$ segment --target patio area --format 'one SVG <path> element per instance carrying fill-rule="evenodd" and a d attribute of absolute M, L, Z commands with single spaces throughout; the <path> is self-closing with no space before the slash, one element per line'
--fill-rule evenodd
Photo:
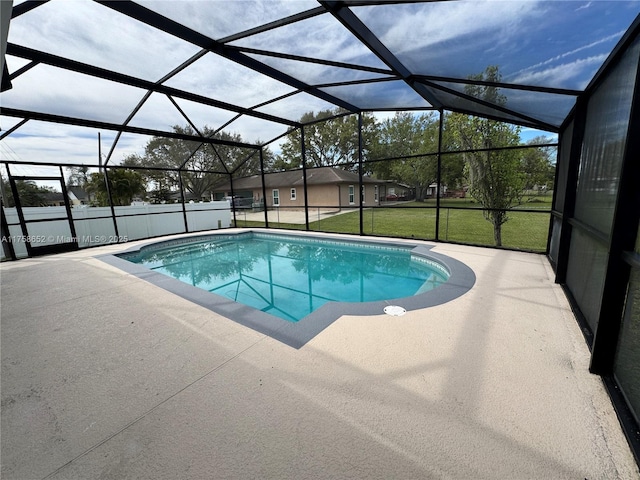
<path fill-rule="evenodd" d="M 271 209 L 267 211 L 268 221 L 271 223 L 283 223 L 304 225 L 306 220 L 304 208 L 300 209 L 281 209 Z M 358 209 L 320 208 L 309 207 L 309 222 L 317 221 L 334 216 L 354 212 Z M 264 211 L 255 211 L 237 209 L 235 213 L 235 217 L 237 221 L 241 221 L 264 222 L 265 218 Z M 233 220 L 233 211 L 230 216 Z"/>
<path fill-rule="evenodd" d="M 606 479 L 640 479 L 638 470 L 600 377 L 588 372 L 590 353 L 576 320 L 546 258 L 541 255 L 438 243 L 432 250 L 466 263 L 476 273 L 476 285 L 462 297 L 448 303 L 399 316 L 343 316 L 297 350 L 113 267 L 95 257 L 128 249 L 140 241 L 0 264 L 1 304 L 2 479 L 149 478 L 243 478 Z"/>

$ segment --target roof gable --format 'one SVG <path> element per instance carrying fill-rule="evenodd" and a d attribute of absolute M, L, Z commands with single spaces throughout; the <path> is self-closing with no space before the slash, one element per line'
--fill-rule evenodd
<path fill-rule="evenodd" d="M 359 183 L 359 174 L 334 167 L 321 167 L 307 170 L 307 185 L 324 185 L 328 184 L 332 185 L 342 183 L 355 184 Z M 303 171 L 301 170 L 288 171 L 268 173 L 264 175 L 266 188 L 276 188 L 299 187 L 304 186 Z M 262 181 L 260 175 L 253 175 L 253 176 L 234 179 L 233 186 L 234 191 L 245 190 L 254 190 L 262 188 Z M 363 183 L 383 183 L 386 181 L 374 179 L 368 176 L 363 176 Z M 231 187 L 229 183 L 225 183 L 214 189 L 217 191 L 229 191 Z"/>

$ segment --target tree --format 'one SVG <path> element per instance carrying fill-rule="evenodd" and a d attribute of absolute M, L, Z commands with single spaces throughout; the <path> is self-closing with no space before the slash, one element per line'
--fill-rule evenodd
<path fill-rule="evenodd" d="M 395 116 L 384 121 L 380 127 L 375 152 L 377 158 L 387 158 L 410 157 L 386 162 L 376 162 L 374 169 L 378 176 L 384 177 L 415 186 L 416 199 L 420 201 L 424 200 L 428 186 L 437 180 L 437 159 L 436 155 L 426 156 L 413 156 L 423 153 L 433 153 L 438 151 L 438 134 L 439 124 L 437 116 L 433 113 L 416 115 L 410 112 L 397 112 Z"/>
<path fill-rule="evenodd" d="M 259 171 L 259 152 L 254 149 L 246 149 L 239 146 L 220 144 L 212 144 L 165 137 L 153 137 L 146 145 L 144 155 L 127 157 L 126 162 L 129 165 L 160 168 L 165 170 L 144 170 L 146 183 L 153 184 L 152 192 L 156 198 L 166 197 L 168 192 L 175 191 L 178 187 L 181 177 L 184 188 L 198 198 L 206 196 L 218 182 L 228 181 L 228 172 L 238 177 L 250 175 Z M 243 143 L 242 137 L 238 134 L 232 134 L 225 132 L 217 132 L 206 126 L 200 131 L 204 137 L 230 142 Z M 176 125 L 172 129 L 177 133 L 188 135 L 197 135 L 196 131 L 190 126 L 181 127 Z M 263 160 L 267 170 L 273 162 L 273 155 L 268 148 L 263 148 Z M 180 169 L 181 175 L 177 174 Z"/>
<path fill-rule="evenodd" d="M 83 166 L 78 167 L 68 167 L 67 169 L 69 173 L 67 180 L 67 186 L 76 186 L 84 188 L 89 180 L 89 167 Z"/>
<path fill-rule="evenodd" d="M 359 148 L 358 117 L 354 115 L 347 115 L 345 110 L 337 109 L 320 111 L 316 115 L 312 112 L 305 113 L 299 121 L 304 124 L 305 152 L 308 167 L 313 167 L 348 165 L 354 170 L 359 158 Z M 301 134 L 300 129 L 294 129 L 288 135 L 281 147 L 281 154 L 277 156 L 273 165 L 273 171 L 300 168 L 302 164 L 301 149 Z M 363 114 L 363 152 L 365 156 L 375 134 L 375 118 L 370 114 Z"/>
<path fill-rule="evenodd" d="M 177 174 L 169 170 L 163 170 L 155 169 L 159 167 L 169 168 L 168 163 L 154 159 L 150 160 L 143 156 L 136 154 L 131 154 L 124 158 L 121 163 L 122 166 L 131 167 L 135 167 L 135 171 L 141 176 L 145 185 L 145 190 L 147 194 L 147 198 L 154 203 L 162 203 L 170 201 L 172 196 L 172 192 L 177 188 Z M 144 168 L 150 166 L 157 167 L 155 168 Z"/>
<path fill-rule="evenodd" d="M 118 168 L 109 170 L 107 175 L 109 180 L 109 188 L 114 205 L 118 205 L 123 206 L 130 205 L 135 195 L 145 194 L 145 183 L 143 177 L 135 171 L 122 168 Z M 104 174 L 100 173 L 94 173 L 90 175 L 86 188 L 87 192 L 94 194 L 97 202 L 101 206 L 109 206 L 109 195 L 107 191 Z"/>
<path fill-rule="evenodd" d="M 463 149 L 458 140 L 458 136 L 455 131 L 455 126 L 451 126 L 452 115 L 448 114 L 443 114 L 443 139 L 442 152 L 446 152 L 442 155 L 441 176 L 441 182 L 450 189 L 462 188 L 467 185 L 466 171 L 465 167 L 466 161 L 464 155 L 459 153 L 450 153 Z"/>
<path fill-rule="evenodd" d="M 488 119 L 455 113 L 450 115 L 449 124 L 460 146 L 466 150 L 481 150 L 464 154 L 471 194 L 484 208 L 483 212 L 485 219 L 493 224 L 495 246 L 502 246 L 502 226 L 509 218 L 506 211 L 521 203 L 525 179 L 522 170 L 521 153 L 517 150 L 487 150 L 502 147 L 520 144 L 519 127 Z M 465 90 L 467 94 L 497 105 L 503 105 L 507 99 L 499 93 L 499 88 L 489 85 L 469 85 Z M 489 82 L 499 82 L 501 77 L 497 66 L 489 66 L 484 73 L 470 77 L 475 80 L 483 80 Z"/>
<path fill-rule="evenodd" d="M 194 194 L 197 198 L 201 198 L 219 177 L 208 172 L 216 170 L 223 173 L 224 169 L 216 157 L 214 151 L 205 144 L 180 139 L 161 137 L 154 137 L 146 144 L 144 156 L 140 159 L 142 166 L 146 166 L 174 170 L 148 170 L 146 174 L 148 180 L 156 184 L 156 191 L 175 190 L 179 186 L 180 180 L 178 169 L 195 170 L 182 173 L 182 180 L 184 188 Z M 191 135 L 197 134 L 190 126 L 182 127 L 177 125 L 172 128 L 177 133 Z M 212 133 L 206 128 L 204 135 Z"/>
<path fill-rule="evenodd" d="M 540 147 L 523 150 L 522 157 L 522 170 L 525 176 L 525 189 L 541 188 L 546 189 L 553 185 L 555 173 L 555 149 L 551 147 Z M 552 139 L 542 136 L 537 136 L 526 143 L 529 145 L 541 145 L 553 143 Z"/>
<path fill-rule="evenodd" d="M 42 187 L 37 185 L 35 181 L 31 180 L 15 180 L 16 187 L 20 201 L 21 207 L 38 207 L 47 205 L 46 194 L 54 192 L 54 189 L 50 187 Z M 9 181 L 2 178 L 2 190 L 4 197 L 6 207 L 15 207 L 15 202 Z"/>

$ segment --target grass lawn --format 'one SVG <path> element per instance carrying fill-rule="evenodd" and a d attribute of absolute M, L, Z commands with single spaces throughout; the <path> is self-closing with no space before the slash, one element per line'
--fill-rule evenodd
<path fill-rule="evenodd" d="M 425 239 L 434 241 L 436 209 L 427 207 L 435 206 L 435 200 L 425 202 L 409 202 L 393 207 L 380 207 L 373 209 L 365 209 L 363 213 L 363 225 L 364 233 L 370 235 Z M 463 210 L 446 207 L 478 206 L 468 199 L 448 199 L 441 202 L 439 240 L 481 245 L 494 245 L 492 224 L 485 220 L 481 210 Z M 541 212 L 518 212 L 517 209 L 509 213 L 509 220 L 503 225 L 502 238 L 504 247 L 544 252 L 546 248 L 550 214 L 550 197 L 548 202 L 533 202 L 522 205 L 520 209 L 535 209 Z M 359 225 L 359 210 L 324 218 L 310 223 L 310 229 L 315 231 L 358 234 L 360 230 Z M 305 229 L 304 225 L 280 223 L 276 224 L 270 223 L 270 226 L 278 228 Z M 262 222 L 239 222 L 237 226 L 265 226 Z"/>

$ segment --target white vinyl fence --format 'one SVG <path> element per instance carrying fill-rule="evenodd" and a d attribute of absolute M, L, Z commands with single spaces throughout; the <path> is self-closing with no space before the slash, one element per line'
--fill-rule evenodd
<path fill-rule="evenodd" d="M 80 248 L 141 239 L 186 232 L 182 204 L 165 204 L 158 205 L 120 206 L 114 207 L 118 230 L 116 234 L 110 207 L 80 207 L 72 208 L 72 217 L 76 232 L 76 238 Z M 19 219 L 16 208 L 5 208 L 5 213 L 9 227 L 9 236 L 18 259 L 27 256 L 25 241 L 29 240 L 33 246 L 43 246 L 72 241 L 68 220 L 43 221 L 27 224 L 29 239 L 25 238 L 19 224 Z M 230 204 L 225 200 L 216 202 L 185 204 L 188 228 L 190 232 L 225 228 L 229 228 L 231 224 Z M 67 218 L 66 207 L 24 207 L 23 212 L 26 221 L 59 218 Z M 6 258 L 2 248 L 2 259 Z M 2 238 L 3 243 L 9 239 Z"/>

